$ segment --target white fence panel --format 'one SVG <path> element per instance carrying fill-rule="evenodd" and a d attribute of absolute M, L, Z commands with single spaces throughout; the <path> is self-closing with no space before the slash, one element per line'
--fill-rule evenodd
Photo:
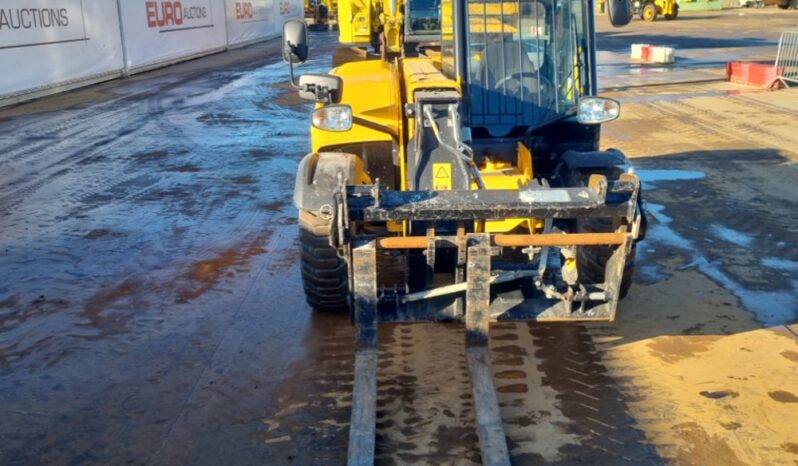
<path fill-rule="evenodd" d="M 0 0 L 0 106 L 120 76 L 125 72 L 131 73 L 150 69 L 235 46 L 279 36 L 284 20 L 303 17 L 303 0 Z"/>
<path fill-rule="evenodd" d="M 139 71 L 224 49 L 226 45 L 226 32 L 224 0 L 119 0 L 127 69 L 131 72 Z"/>
<path fill-rule="evenodd" d="M 277 36 L 279 33 L 277 25 L 277 13 L 274 5 L 276 0 L 256 0 L 242 1 L 226 0 L 226 7 L 228 44 L 232 46 L 244 44 Z"/>
<path fill-rule="evenodd" d="M 87 81 L 96 81 L 119 75 L 123 65 L 123 59 L 116 2 L 107 0 L 0 0 L 0 61 L 2 68 L 0 75 L 0 101 L 20 100 L 73 87 Z"/>
<path fill-rule="evenodd" d="M 304 0 L 274 0 L 274 5 L 277 19 L 276 24 L 276 30 L 278 35 L 282 33 L 282 26 L 285 21 L 292 18 L 303 19 L 304 15 Z"/>
<path fill-rule="evenodd" d="M 786 31 L 781 34 L 775 65 L 781 74 L 780 79 L 786 86 L 790 87 L 798 84 L 798 31 Z"/>

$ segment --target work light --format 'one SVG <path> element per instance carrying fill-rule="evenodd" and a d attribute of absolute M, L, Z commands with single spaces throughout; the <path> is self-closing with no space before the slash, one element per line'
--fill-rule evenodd
<path fill-rule="evenodd" d="M 348 131 L 352 126 L 352 111 L 350 105 L 329 105 L 318 108 L 312 113 L 312 125 L 317 128 L 329 131 Z"/>
<path fill-rule="evenodd" d="M 580 100 L 578 108 L 577 117 L 578 122 L 585 124 L 598 124 L 614 120 L 619 117 L 620 109 L 620 103 L 614 100 L 600 97 L 585 97 Z"/>

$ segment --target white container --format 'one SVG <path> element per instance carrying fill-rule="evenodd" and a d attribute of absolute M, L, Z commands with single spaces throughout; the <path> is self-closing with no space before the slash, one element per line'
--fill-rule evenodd
<path fill-rule="evenodd" d="M 632 44 L 631 47 L 631 57 L 629 57 L 633 60 L 642 60 L 643 56 L 643 50 L 645 47 L 649 47 L 649 45 L 647 44 Z"/>
<path fill-rule="evenodd" d="M 675 50 L 671 47 L 667 47 L 660 46 L 651 48 L 650 58 L 649 62 L 659 64 L 669 64 L 674 63 L 675 59 Z"/>

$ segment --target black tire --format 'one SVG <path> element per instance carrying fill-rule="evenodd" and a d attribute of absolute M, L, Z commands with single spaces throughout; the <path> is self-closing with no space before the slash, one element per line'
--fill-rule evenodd
<path fill-rule="evenodd" d="M 604 283 L 606 265 L 613 251 L 613 247 L 607 246 L 578 246 L 576 255 L 578 276 L 581 283 L 592 284 Z M 570 171 L 565 178 L 569 186 L 587 186 L 590 174 L 600 174 L 605 176 L 608 181 L 615 180 L 623 173 L 623 168 L 610 165 L 603 167 L 593 167 L 584 172 L 576 170 Z M 574 222 L 576 231 L 580 233 L 599 233 L 614 232 L 616 227 L 612 219 L 578 219 Z M 632 284 L 635 266 L 636 244 L 633 244 L 627 256 L 620 286 L 620 300 L 628 294 Z"/>
<path fill-rule="evenodd" d="M 668 14 L 664 15 L 664 18 L 667 20 L 673 20 L 677 19 L 679 11 L 679 9 L 678 5 L 676 5 L 673 14 Z"/>
<path fill-rule="evenodd" d="M 301 249 L 300 257 L 302 281 L 307 303 L 317 310 L 326 311 L 340 311 L 348 309 L 348 272 L 346 263 L 329 243 L 330 222 L 308 211 L 299 210 L 299 236 Z"/>
<path fill-rule="evenodd" d="M 582 246 L 577 248 L 577 268 L 580 282 L 589 283 L 604 283 L 606 265 L 614 249 L 608 246 Z M 635 268 L 636 248 L 636 243 L 634 243 L 626 259 L 620 287 L 620 299 L 625 298 L 631 287 Z M 615 232 L 612 221 L 607 219 L 581 219 L 577 222 L 577 231 L 581 233 L 598 232 Z"/>

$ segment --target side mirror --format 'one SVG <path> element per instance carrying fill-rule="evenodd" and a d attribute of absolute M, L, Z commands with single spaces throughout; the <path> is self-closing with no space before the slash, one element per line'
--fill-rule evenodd
<path fill-rule="evenodd" d="M 283 26 L 282 43 L 282 51 L 284 61 L 292 65 L 295 63 L 303 63 L 307 60 L 309 51 L 308 42 L 309 44 L 307 25 L 303 20 L 293 19 L 285 22 Z"/>
<path fill-rule="evenodd" d="M 605 0 L 606 2 L 607 12 L 610 23 L 615 27 L 621 27 L 626 25 L 631 21 L 633 14 L 632 4 L 630 0 Z"/>
<path fill-rule="evenodd" d="M 304 75 L 300 76 L 298 85 L 299 95 L 302 99 L 317 101 L 327 104 L 334 104 L 340 102 L 342 94 L 343 80 L 336 75 L 309 73 Z"/>

